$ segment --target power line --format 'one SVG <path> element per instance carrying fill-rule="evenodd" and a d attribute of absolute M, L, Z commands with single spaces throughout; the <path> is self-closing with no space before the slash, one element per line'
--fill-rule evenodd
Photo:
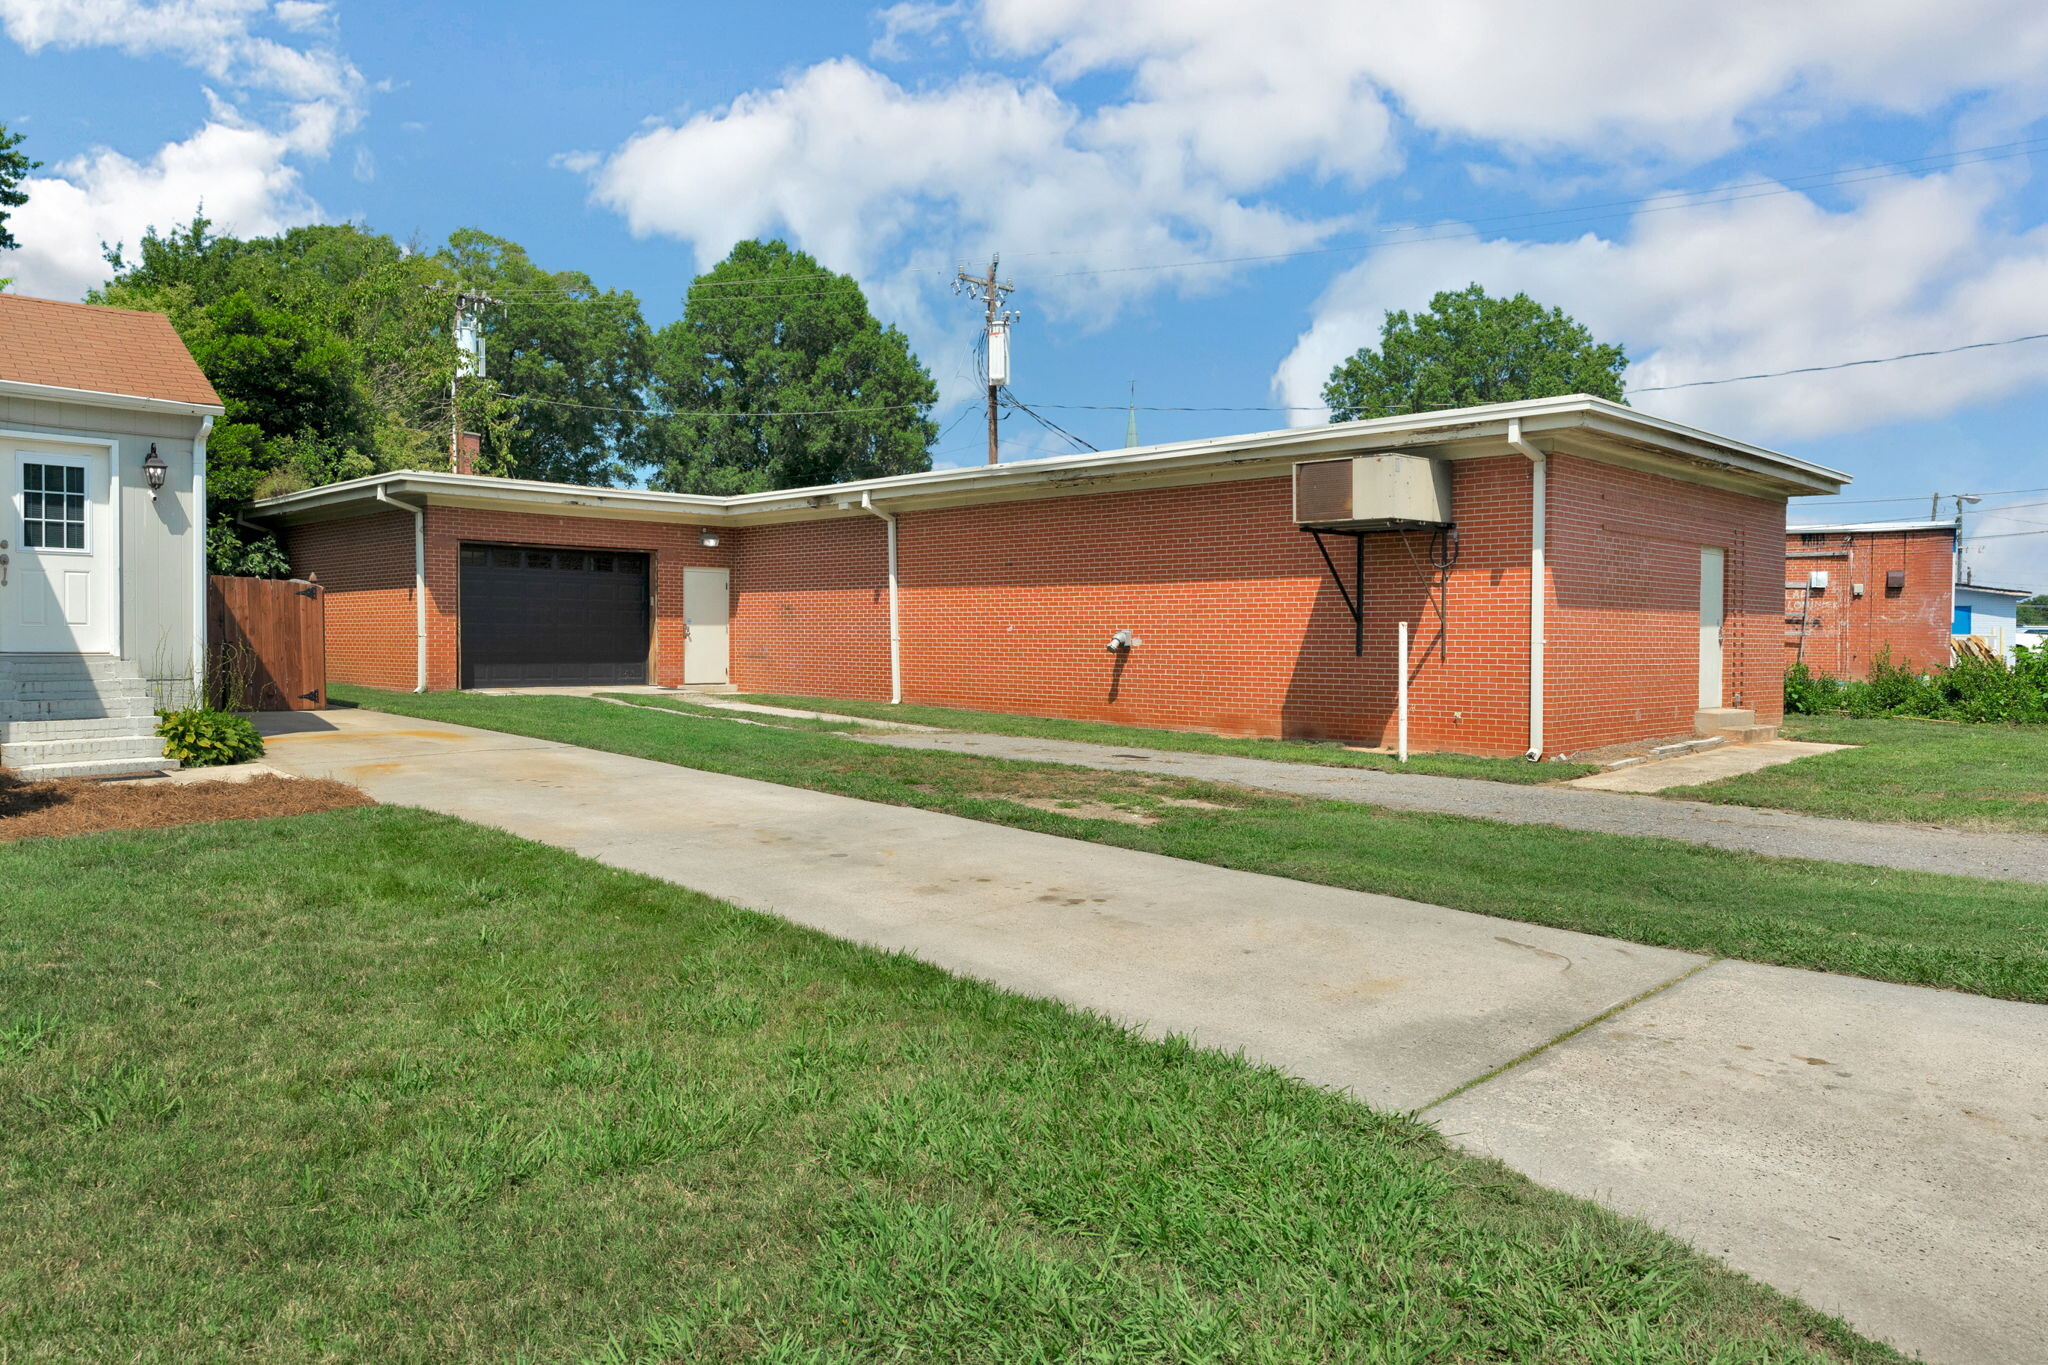
<path fill-rule="evenodd" d="M 1804 374 L 1826 372 L 1914 359 L 1932 357 L 2048 339 L 2048 333 L 2038 333 L 1991 341 L 1827 364 L 1675 384 L 1629 388 L 1630 393 L 1664 392 Z"/>
<path fill-rule="evenodd" d="M 1100 453 L 1099 448 L 1072 433 L 1035 411 L 1029 406 L 1016 399 L 1014 395 L 1004 390 L 1006 406 L 1022 411 L 1047 429 L 1064 438 L 1081 449 L 1091 453 Z"/>
<path fill-rule="evenodd" d="M 612 407 L 587 404 L 535 395 L 518 395 L 500 392 L 497 396 L 518 401 L 535 402 L 629 416 L 698 420 L 811 417 L 882 412 L 926 407 L 924 403 L 916 402 L 809 410 L 737 412 Z"/>

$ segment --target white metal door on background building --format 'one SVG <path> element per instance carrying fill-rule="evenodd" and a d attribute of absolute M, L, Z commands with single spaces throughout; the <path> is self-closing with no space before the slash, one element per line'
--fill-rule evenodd
<path fill-rule="evenodd" d="M 1723 704 L 1723 651 L 1722 634 L 1724 607 L 1725 551 L 1717 547 L 1703 547 L 1700 552 L 1699 675 L 1699 708 L 1717 708 Z"/>
<path fill-rule="evenodd" d="M 0 652 L 113 653 L 117 644 L 116 584 L 118 567 L 118 528 L 111 487 L 110 455 L 105 448 L 9 441 L 3 477 L 7 479 L 4 521 L 0 521 L 0 580 Z"/>
<path fill-rule="evenodd" d="M 686 632 L 683 666 L 684 685 L 719 685 L 729 681 L 729 571 L 724 569 L 690 568 L 684 569 L 684 609 Z"/>

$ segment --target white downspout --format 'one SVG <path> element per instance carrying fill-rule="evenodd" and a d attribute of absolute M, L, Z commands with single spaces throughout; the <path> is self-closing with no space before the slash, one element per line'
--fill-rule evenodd
<path fill-rule="evenodd" d="M 207 608 L 209 597 L 209 581 L 207 551 L 206 449 L 215 420 L 214 414 L 201 417 L 199 430 L 194 442 L 192 516 L 195 535 L 194 561 L 192 695 L 190 704 L 196 707 L 205 704 L 205 681 L 208 646 Z"/>
<path fill-rule="evenodd" d="M 862 509 L 884 520 L 887 526 L 887 553 L 889 640 L 891 687 L 891 704 L 902 704 L 901 655 L 898 592 L 897 516 L 883 511 L 873 504 L 869 492 L 863 491 L 860 505 Z"/>
<path fill-rule="evenodd" d="M 424 693 L 427 689 L 427 640 L 424 529 L 424 511 L 422 507 L 392 499 L 380 484 L 375 490 L 377 500 L 393 507 L 410 511 L 414 520 L 414 592 L 416 607 L 416 685 L 413 692 Z"/>
<path fill-rule="evenodd" d="M 1545 555 L 1547 504 L 1547 455 L 1523 438 L 1520 418 L 1509 418 L 1507 433 L 1508 444 L 1532 463 L 1529 631 L 1528 749 L 1526 757 L 1534 762 L 1544 757 L 1544 687 L 1546 656 L 1545 621 Z"/>

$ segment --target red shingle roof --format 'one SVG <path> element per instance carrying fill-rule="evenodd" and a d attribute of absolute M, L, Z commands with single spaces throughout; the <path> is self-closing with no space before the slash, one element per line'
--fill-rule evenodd
<path fill-rule="evenodd" d="M 47 300 L 0 292 L 0 380 L 219 407 L 221 401 L 167 318 L 162 314 Z"/>

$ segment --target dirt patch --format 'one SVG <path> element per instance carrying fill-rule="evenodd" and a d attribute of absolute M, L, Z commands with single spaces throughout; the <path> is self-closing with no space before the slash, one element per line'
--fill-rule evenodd
<path fill-rule="evenodd" d="M 1152 825 L 1158 823 L 1158 816 L 1101 802 L 1020 795 L 996 792 L 972 793 L 974 799 L 1001 800 L 1079 819 L 1106 820 L 1138 825 Z"/>
<path fill-rule="evenodd" d="M 79 779 L 40 782 L 24 781 L 0 771 L 0 842 L 32 837 L 66 836 L 107 830 L 151 828 L 229 820 L 268 818 L 375 804 L 356 787 L 335 781 L 263 775 L 237 782 L 133 783 Z"/>

